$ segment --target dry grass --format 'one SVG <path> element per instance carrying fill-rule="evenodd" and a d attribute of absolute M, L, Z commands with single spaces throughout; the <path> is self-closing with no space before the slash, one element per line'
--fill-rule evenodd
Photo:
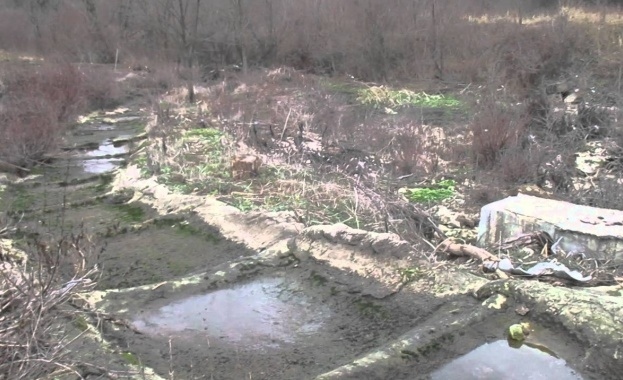
<path fill-rule="evenodd" d="M 427 173 L 431 176 L 437 165 L 436 148 L 442 139 L 432 128 L 417 126 L 406 116 L 393 135 L 376 118 L 359 125 L 363 120 L 358 114 L 368 106 L 348 107 L 345 103 L 350 97 L 328 89 L 319 78 L 284 69 L 272 71 L 263 71 L 224 80 L 200 93 L 200 103 L 193 105 L 184 104 L 184 92 L 175 90 L 167 97 L 169 108 L 156 107 L 157 118 L 150 129 L 151 143 L 147 149 L 144 164 L 149 174 L 156 174 L 160 181 L 177 191 L 217 194 L 220 199 L 244 210 L 291 211 L 306 225 L 344 223 L 353 227 L 382 232 L 389 231 L 398 232 L 414 243 L 421 244 L 434 233 L 427 216 L 395 192 L 390 190 L 396 170 L 402 170 L 408 177 Z M 242 180 L 231 177 L 229 168 L 238 153 L 260 155 L 264 164 L 257 176 Z M 366 130 L 365 139 L 352 139 L 360 130 Z M 228 82 L 233 83 L 229 91 L 225 90 Z"/>
<path fill-rule="evenodd" d="M 92 256 L 92 243 L 82 234 L 64 237 L 52 242 L 34 241 L 27 252 L 28 259 L 21 262 L 12 261 L 9 257 L 4 257 L 0 265 L 0 379 L 33 379 L 54 378 L 63 374 L 81 376 L 77 369 L 76 355 L 72 355 L 69 346 L 75 341 L 81 338 L 80 334 L 72 337 L 66 333 L 66 329 L 63 325 L 80 314 L 79 310 L 68 306 L 83 292 L 93 289 L 96 271 L 90 267 Z"/>

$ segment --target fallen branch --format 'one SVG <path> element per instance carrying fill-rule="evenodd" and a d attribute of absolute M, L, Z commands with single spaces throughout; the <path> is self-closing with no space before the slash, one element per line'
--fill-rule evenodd
<path fill-rule="evenodd" d="M 483 262 L 490 261 L 494 261 L 496 262 L 500 260 L 496 255 L 492 254 L 484 249 L 470 245 L 464 244 L 459 244 L 454 242 L 450 239 L 447 239 L 437 246 L 436 252 L 444 252 L 454 256 L 467 257 L 471 257 L 479 260 Z"/>

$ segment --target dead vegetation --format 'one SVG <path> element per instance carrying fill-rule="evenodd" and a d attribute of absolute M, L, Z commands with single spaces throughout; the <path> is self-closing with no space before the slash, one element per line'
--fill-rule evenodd
<path fill-rule="evenodd" d="M 89 363 L 80 363 L 71 351 L 72 343 L 82 338 L 82 332 L 68 331 L 66 323 L 83 319 L 82 312 L 76 305 L 80 305 L 80 293 L 91 290 L 95 283 L 97 271 L 92 265 L 93 255 L 93 245 L 83 233 L 45 242 L 40 240 L 34 241 L 26 249 L 26 254 L 15 255 L 16 249 L 7 241 L 3 241 L 0 268 L 0 379 L 42 379 L 65 375 L 82 377 L 78 367 L 89 368 Z"/>
<path fill-rule="evenodd" d="M 0 147 L 0 165 L 5 171 L 16 172 L 25 172 L 45 159 L 46 155 L 56 149 L 65 132 L 75 120 L 78 114 L 87 110 L 99 109 L 118 105 L 122 96 L 111 71 L 105 70 L 85 70 L 77 65 L 66 62 L 49 62 L 26 64 L 18 62 L 9 62 L 0 67 L 0 125 L 0 141 L 4 142 Z"/>

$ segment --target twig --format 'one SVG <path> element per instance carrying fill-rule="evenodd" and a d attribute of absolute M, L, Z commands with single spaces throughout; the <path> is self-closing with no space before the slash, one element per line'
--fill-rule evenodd
<path fill-rule="evenodd" d="M 280 137 L 280 141 L 283 141 L 285 133 L 286 132 L 289 119 L 292 109 L 293 108 L 290 108 L 284 124 L 284 126 Z"/>
<path fill-rule="evenodd" d="M 22 170 L 28 172 L 32 171 L 31 170 L 21 166 L 16 165 L 4 160 L 0 159 L 0 163 L 13 167 L 17 169 Z"/>

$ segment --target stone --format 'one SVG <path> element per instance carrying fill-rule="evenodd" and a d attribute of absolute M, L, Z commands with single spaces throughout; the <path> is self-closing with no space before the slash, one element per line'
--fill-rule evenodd
<path fill-rule="evenodd" d="M 233 178 L 237 180 L 244 180 L 258 175 L 259 169 L 262 163 L 261 157 L 257 156 L 248 154 L 246 155 L 240 155 L 235 157 L 232 163 L 231 170 Z"/>
<path fill-rule="evenodd" d="M 567 202 L 536 197 L 519 193 L 515 196 L 509 197 L 487 205 L 481 209 L 481 217 L 478 229 L 478 245 L 482 247 L 492 246 L 507 239 L 526 233 L 538 231 L 545 231 L 556 241 L 561 239 L 558 246 L 565 254 L 582 253 L 588 258 L 612 260 L 616 263 L 623 263 L 623 211 L 604 209 L 574 204 Z"/>

